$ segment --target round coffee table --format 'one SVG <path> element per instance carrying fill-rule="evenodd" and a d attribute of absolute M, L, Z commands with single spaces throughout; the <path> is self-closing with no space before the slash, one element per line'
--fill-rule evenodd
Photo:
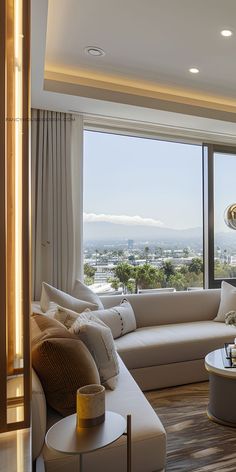
<path fill-rule="evenodd" d="M 205 366 L 209 374 L 209 403 L 207 413 L 209 418 L 214 421 L 221 424 L 233 427 L 236 427 L 236 410 L 235 406 L 236 390 L 236 368 L 226 368 L 223 361 L 224 349 L 219 349 L 208 353 L 205 359 Z"/>
<path fill-rule="evenodd" d="M 83 472 L 83 454 L 93 452 L 110 444 L 115 441 L 124 434 L 127 436 L 127 471 L 131 472 L 131 416 L 127 414 L 127 420 L 119 414 L 109 411 L 105 411 L 105 421 L 100 425 L 87 428 L 77 428 L 77 415 L 74 414 L 64 418 L 52 426 L 48 431 L 46 435 L 45 441 L 48 447 L 51 449 L 61 453 L 73 455 L 78 455 L 79 472 Z"/>

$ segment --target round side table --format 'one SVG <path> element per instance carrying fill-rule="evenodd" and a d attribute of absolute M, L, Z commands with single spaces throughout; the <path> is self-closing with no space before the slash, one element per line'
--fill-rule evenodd
<path fill-rule="evenodd" d="M 105 416 L 105 420 L 102 424 L 88 428 L 77 428 L 77 415 L 74 414 L 64 418 L 52 426 L 48 431 L 46 435 L 45 441 L 48 447 L 51 449 L 61 453 L 73 455 L 78 455 L 80 469 L 78 471 L 83 472 L 83 454 L 92 452 L 111 444 L 123 435 L 127 435 L 127 472 L 131 472 L 131 415 L 127 415 L 127 420 L 119 414 L 110 411 L 106 411 Z"/>
<path fill-rule="evenodd" d="M 236 411 L 234 407 L 236 395 L 236 368 L 226 368 L 223 361 L 224 351 L 223 349 L 218 349 L 208 354 L 205 359 L 205 366 L 209 374 L 209 404 L 207 412 L 209 418 L 216 422 L 227 426 L 236 427 Z"/>

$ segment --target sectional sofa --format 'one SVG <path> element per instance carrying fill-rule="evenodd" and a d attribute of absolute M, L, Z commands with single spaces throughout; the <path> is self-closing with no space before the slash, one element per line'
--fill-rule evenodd
<path fill-rule="evenodd" d="M 236 337 L 236 328 L 214 321 L 220 302 L 220 290 L 205 290 L 201 291 L 130 295 L 126 297 L 132 305 L 136 317 L 137 329 L 115 340 L 120 360 L 120 371 L 117 389 L 106 391 L 106 408 L 124 415 L 132 413 L 132 448 L 133 472 L 159 472 L 165 470 L 166 450 L 166 433 L 158 417 L 147 401 L 142 391 L 207 380 L 207 373 L 204 367 L 204 358 L 207 353 L 222 346 Z M 37 472 L 45 468 L 46 472 L 71 472 L 76 470 L 76 458 L 56 453 L 49 450 L 44 442 L 46 429 L 59 419 L 59 415 L 47 409 L 45 397 L 39 380 L 34 372 L 33 379 L 33 453 L 37 461 Z M 126 440 L 124 436 L 116 442 L 102 450 L 89 454 L 85 458 L 85 472 L 109 470 L 116 472 L 125 471 Z M 116 306 L 123 297 L 115 295 L 100 297 L 105 308 Z"/>

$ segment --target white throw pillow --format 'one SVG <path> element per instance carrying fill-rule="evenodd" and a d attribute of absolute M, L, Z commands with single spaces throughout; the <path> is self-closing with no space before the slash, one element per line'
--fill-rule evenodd
<path fill-rule="evenodd" d="M 104 307 L 100 299 L 97 294 L 92 291 L 89 287 L 84 284 L 79 280 L 76 280 L 74 286 L 72 293 L 72 296 L 81 300 L 82 300 L 86 301 L 95 305 L 97 305 L 97 309 L 103 309 Z"/>
<path fill-rule="evenodd" d="M 75 298 L 68 294 L 50 285 L 43 281 L 42 285 L 42 289 L 40 303 L 41 308 L 43 312 L 48 311 L 50 305 L 50 301 L 54 302 L 59 305 L 70 309 L 76 312 L 81 313 L 87 308 L 91 310 L 97 310 L 97 305 Z"/>
<path fill-rule="evenodd" d="M 54 318 L 61 323 L 68 329 L 70 329 L 73 324 L 76 320 L 80 314 L 72 310 L 62 307 L 58 306 L 56 311 L 54 313 Z M 88 308 L 84 310 L 83 313 L 87 312 L 91 312 L 90 311 Z"/>
<path fill-rule="evenodd" d="M 78 335 L 79 339 L 85 344 L 92 355 L 97 366 L 100 377 L 101 383 L 106 387 L 114 390 L 117 384 L 117 377 L 119 373 L 119 367 L 118 358 L 112 334 L 110 328 L 108 327 L 91 312 L 80 314 L 77 319 L 69 330 L 72 333 Z"/>
<path fill-rule="evenodd" d="M 101 310 L 97 310 L 94 315 L 101 320 L 111 329 L 112 333 L 114 339 L 118 338 L 132 331 L 136 330 L 137 327 L 136 323 L 136 319 L 131 304 L 124 298 L 119 305 L 111 308 Z"/>
<path fill-rule="evenodd" d="M 37 302 L 33 301 L 31 304 L 31 313 L 41 314 L 45 314 L 44 313 L 41 308 L 40 303 L 41 302 Z M 55 313 L 57 310 L 57 304 L 53 302 L 49 302 L 49 305 L 46 314 L 50 317 L 54 317 L 49 315 L 51 315 L 51 313 Z"/>
<path fill-rule="evenodd" d="M 228 283 L 224 281 L 222 281 L 221 288 L 221 299 L 217 315 L 214 321 L 223 322 L 225 321 L 226 314 L 231 311 L 236 311 L 236 287 L 235 287 Z"/>

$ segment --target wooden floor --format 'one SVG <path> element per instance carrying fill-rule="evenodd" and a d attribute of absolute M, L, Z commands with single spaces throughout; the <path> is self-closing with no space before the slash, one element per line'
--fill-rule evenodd
<path fill-rule="evenodd" d="M 208 402 L 208 382 L 201 383 L 165 389 L 146 393 L 147 398 L 157 413 L 163 424 L 167 433 L 167 465 L 166 472 L 236 472 L 236 429 L 216 424 L 209 420 L 206 414 L 206 410 Z M 236 409 L 236 397 L 235 404 L 231 407 Z"/>

